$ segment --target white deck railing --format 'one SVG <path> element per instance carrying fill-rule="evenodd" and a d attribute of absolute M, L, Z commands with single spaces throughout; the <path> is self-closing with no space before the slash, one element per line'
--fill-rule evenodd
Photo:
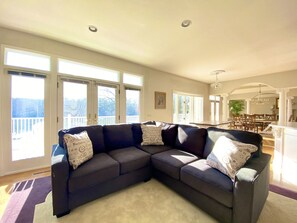
<path fill-rule="evenodd" d="M 36 128 L 43 127 L 44 119 L 45 118 L 12 118 L 12 137 L 16 137 L 21 135 L 25 133 L 37 131 L 39 130 Z"/>
<path fill-rule="evenodd" d="M 44 118 L 12 118 L 12 134 L 13 138 L 21 136 L 21 135 L 26 133 L 31 132 L 42 130 L 42 129 L 44 125 Z M 87 125 L 87 118 L 85 117 L 75 117 L 67 116 L 69 117 L 64 117 L 64 128 L 70 128 L 76 126 L 82 126 Z M 98 124 L 102 125 L 106 125 L 115 124 L 115 116 L 101 116 L 99 117 L 98 118 Z M 128 123 L 134 123 L 139 122 L 139 116 L 127 116 L 126 121 Z"/>

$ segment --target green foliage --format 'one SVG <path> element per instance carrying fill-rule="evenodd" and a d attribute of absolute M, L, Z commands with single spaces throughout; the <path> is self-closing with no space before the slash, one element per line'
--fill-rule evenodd
<path fill-rule="evenodd" d="M 230 100 L 229 103 L 229 109 L 233 116 L 235 115 L 239 115 L 241 111 L 243 111 L 245 107 L 244 105 L 244 101 L 242 100 Z"/>

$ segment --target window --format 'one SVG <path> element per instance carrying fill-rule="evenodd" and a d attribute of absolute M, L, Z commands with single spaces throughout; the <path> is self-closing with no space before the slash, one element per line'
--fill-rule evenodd
<path fill-rule="evenodd" d="M 119 82 L 119 72 L 117 71 L 107 69 L 99 67 L 81 63 L 76 62 L 62 59 L 58 59 L 58 72 L 61 73 L 77 76 L 90 78 L 104 80 L 106 81 Z"/>
<path fill-rule="evenodd" d="M 7 48 L 5 48 L 5 57 L 4 64 L 7 65 L 19 67 L 26 68 L 36 69 L 46 71 L 50 71 L 50 57 L 45 55 L 30 52 L 26 51 L 19 50 Z"/>
<path fill-rule="evenodd" d="M 130 74 L 126 73 L 124 73 L 123 76 L 123 83 L 126 84 L 134 85 L 138 86 L 142 86 L 143 84 L 143 77 L 139 75 Z"/>
<path fill-rule="evenodd" d="M 140 95 L 141 91 L 138 89 L 126 89 L 126 123 L 135 123 L 140 121 Z"/>
<path fill-rule="evenodd" d="M 173 115 L 173 122 L 178 123 L 183 123 L 187 124 L 191 122 L 198 122 L 203 120 L 203 97 L 189 95 L 181 94 L 175 94 L 174 92 L 173 97 L 173 104 L 174 108 Z"/>
<path fill-rule="evenodd" d="M 141 88 L 143 85 L 143 76 L 139 75 L 131 74 L 127 73 L 123 73 L 123 83 L 126 85 L 133 85 L 138 87 L 126 87 L 125 90 L 126 99 L 125 97 L 126 103 L 126 123 L 133 123 L 140 122 L 140 108 L 141 92 Z"/>
<path fill-rule="evenodd" d="M 211 121 L 219 121 L 220 105 L 220 96 L 218 96 L 210 95 L 209 97 L 211 109 Z"/>

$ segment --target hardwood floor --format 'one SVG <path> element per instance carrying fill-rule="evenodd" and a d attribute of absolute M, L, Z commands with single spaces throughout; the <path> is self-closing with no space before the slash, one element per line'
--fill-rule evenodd
<path fill-rule="evenodd" d="M 11 194 L 12 188 L 14 183 L 21 181 L 38 178 L 48 176 L 50 176 L 50 167 L 46 168 L 44 168 L 25 172 L 16 174 L 9 175 L 1 177 L 0 178 L 0 220 L 2 216 L 6 206 Z"/>

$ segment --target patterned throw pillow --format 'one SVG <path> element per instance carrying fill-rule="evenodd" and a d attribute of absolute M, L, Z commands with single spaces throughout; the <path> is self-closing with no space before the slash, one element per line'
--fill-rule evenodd
<path fill-rule="evenodd" d="M 162 136 L 161 134 L 162 130 L 162 126 L 155 126 L 145 125 L 141 125 L 142 133 L 143 133 L 142 136 L 143 140 L 141 144 L 142 145 L 164 145 L 163 141 L 162 140 Z"/>
<path fill-rule="evenodd" d="M 71 166 L 75 169 L 80 165 L 93 157 L 93 150 L 92 143 L 86 131 L 82 131 L 84 132 L 77 134 L 70 135 L 72 134 L 65 134 L 64 137 L 65 144 L 66 144 L 69 157 L 69 162 Z"/>
<path fill-rule="evenodd" d="M 225 136 L 221 136 L 216 142 L 212 151 L 207 158 L 206 162 L 210 166 L 217 169 L 223 173 L 227 175 L 234 180 L 236 173 L 246 162 L 251 156 L 251 153 L 257 151 L 257 146 L 236 141 L 230 139 Z"/>

